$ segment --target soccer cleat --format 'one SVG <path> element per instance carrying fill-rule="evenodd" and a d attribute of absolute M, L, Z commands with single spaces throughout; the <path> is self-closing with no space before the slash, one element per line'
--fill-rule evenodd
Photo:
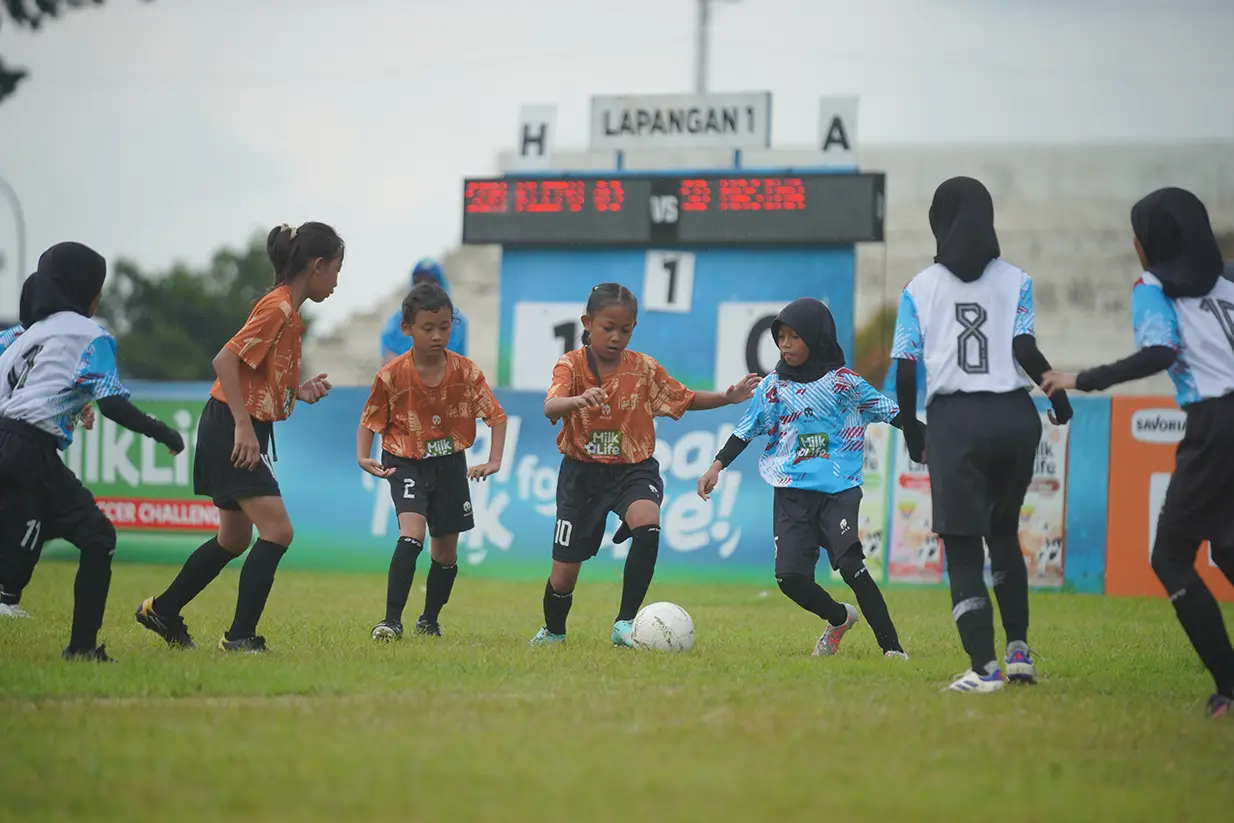
<path fill-rule="evenodd" d="M 0 604 L 0 617 L 6 617 L 28 619 L 32 617 L 30 614 L 17 604 Z"/>
<path fill-rule="evenodd" d="M 186 624 L 180 615 L 169 616 L 159 615 L 154 609 L 154 598 L 150 597 L 141 603 L 135 613 L 135 619 L 139 624 L 163 638 L 170 648 L 193 649 L 197 647 L 188 632 Z"/>
<path fill-rule="evenodd" d="M 1207 719 L 1214 719 L 1226 716 L 1234 709 L 1234 700 L 1221 694 L 1214 694 L 1209 699 L 1206 708 L 1205 715 Z"/>
<path fill-rule="evenodd" d="M 884 652 L 884 658 L 889 659 L 907 661 L 910 659 L 906 652 L 902 650 L 889 650 Z"/>
<path fill-rule="evenodd" d="M 417 620 L 414 630 L 417 635 L 422 635 L 440 637 L 442 636 L 442 631 L 438 621 L 429 621 L 422 617 Z"/>
<path fill-rule="evenodd" d="M 1004 688 L 1004 679 L 1000 670 L 996 669 L 988 674 L 980 674 L 975 671 L 970 670 L 961 675 L 951 684 L 944 691 L 951 691 L 973 693 L 992 693 Z"/>
<path fill-rule="evenodd" d="M 1037 680 L 1037 674 L 1031 652 L 1027 645 L 1021 641 L 1016 641 L 1008 645 L 1005 658 L 1005 667 L 1007 680 L 1012 683 L 1029 684 L 1035 684 Z"/>
<path fill-rule="evenodd" d="M 223 651 L 256 654 L 268 652 L 264 637 L 260 636 L 253 636 L 231 639 L 225 636 L 219 640 L 218 649 Z"/>
<path fill-rule="evenodd" d="M 67 661 L 82 662 L 115 663 L 114 659 L 109 657 L 106 653 L 104 644 L 96 648 L 82 651 L 75 651 L 67 647 L 62 652 L 62 658 Z"/>
<path fill-rule="evenodd" d="M 611 636 L 611 640 L 614 646 L 633 648 L 632 632 L 633 630 L 633 621 L 629 620 L 619 620 L 614 623 Z"/>
<path fill-rule="evenodd" d="M 837 651 L 843 636 L 850 629 L 860 620 L 859 614 L 856 608 L 849 604 L 842 604 L 847 612 L 847 619 L 841 626 L 834 626 L 829 623 L 817 642 L 812 653 L 812 657 L 829 656 L 834 655 Z"/>
<path fill-rule="evenodd" d="M 399 640 L 402 638 L 404 629 L 402 623 L 398 621 L 383 620 L 372 629 L 371 636 L 374 641 L 384 641 Z"/>
<path fill-rule="evenodd" d="M 530 645 L 534 646 L 557 645 L 563 645 L 566 640 L 566 634 L 555 634 L 548 631 L 547 628 L 541 628 L 537 634 L 530 640 Z"/>

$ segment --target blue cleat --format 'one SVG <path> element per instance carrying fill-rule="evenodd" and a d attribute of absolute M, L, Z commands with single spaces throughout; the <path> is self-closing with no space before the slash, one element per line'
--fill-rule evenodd
<path fill-rule="evenodd" d="M 541 628 L 537 634 L 530 640 L 530 646 L 563 645 L 566 640 L 566 634 L 555 634 L 548 631 L 547 628 Z"/>
<path fill-rule="evenodd" d="M 1031 684 L 1037 683 L 1037 674 L 1034 661 L 1027 645 L 1021 641 L 1017 641 L 1008 645 L 1004 661 L 1007 679 L 1010 683 Z"/>
<path fill-rule="evenodd" d="M 633 648 L 634 644 L 632 639 L 633 621 L 629 620 L 619 620 L 614 623 L 611 638 L 613 646 Z"/>

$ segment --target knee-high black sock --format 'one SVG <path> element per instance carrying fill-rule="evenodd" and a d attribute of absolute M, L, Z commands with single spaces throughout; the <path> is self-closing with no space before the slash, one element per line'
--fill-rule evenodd
<path fill-rule="evenodd" d="M 566 621 L 573 602 L 573 592 L 559 593 L 553 588 L 551 582 L 546 582 L 543 604 L 545 627 L 552 634 L 562 635 L 566 634 Z"/>
<path fill-rule="evenodd" d="M 430 622 L 436 622 L 442 609 L 448 602 L 458 571 L 457 563 L 446 567 L 434 560 L 431 565 L 427 576 L 425 606 L 422 618 Z"/>
<path fill-rule="evenodd" d="M 403 614 L 413 581 L 418 558 L 423 548 L 423 541 L 410 537 L 402 536 L 398 539 L 389 568 L 387 590 L 387 600 L 385 618 L 387 622 L 401 623 Z"/>
<path fill-rule="evenodd" d="M 839 561 L 841 576 L 854 593 L 860 610 L 866 619 L 875 635 L 877 641 L 883 651 L 903 651 L 897 632 L 882 594 L 874 579 L 868 572 L 860 546 L 850 551 Z"/>
<path fill-rule="evenodd" d="M 1026 565 L 1020 546 L 1018 534 L 993 535 L 988 539 L 994 592 L 998 602 L 1002 622 L 1008 644 L 1019 641 L 1026 643 L 1029 624 L 1029 591 Z"/>
<path fill-rule="evenodd" d="M 232 626 L 226 634 L 229 640 L 254 636 L 273 585 L 276 570 L 287 547 L 259 538 L 250 551 L 241 571 L 236 609 Z"/>
<path fill-rule="evenodd" d="M 1153 550 L 1152 565 L 1168 594 L 1180 623 L 1202 661 L 1213 677 L 1218 692 L 1234 699 L 1234 654 L 1221 611 L 1215 599 L 1195 570 L 1194 565 L 1198 541 L 1159 533 Z"/>
<path fill-rule="evenodd" d="M 984 554 L 981 537 L 971 536 L 943 535 L 942 539 L 949 577 L 953 608 L 953 613 L 964 649 L 969 655 L 973 671 L 980 673 L 988 673 L 992 664 L 997 666 L 997 657 L 994 650 L 994 635 L 992 606 L 984 579 Z"/>
<path fill-rule="evenodd" d="M 109 522 L 104 521 L 106 529 L 100 528 L 98 535 L 92 535 L 88 543 L 79 547 L 81 552 L 74 588 L 74 609 L 69 650 L 73 652 L 91 651 L 97 647 L 98 633 L 102 626 L 111 577 L 111 566 L 115 548 L 116 538 L 114 529 Z"/>
<path fill-rule="evenodd" d="M 215 536 L 195 550 L 186 560 L 182 568 L 165 592 L 155 598 L 154 609 L 157 614 L 170 617 L 176 615 L 217 577 L 222 570 L 235 556 L 223 549 Z"/>
<path fill-rule="evenodd" d="M 848 613 L 844 606 L 836 601 L 811 577 L 798 573 L 789 573 L 777 576 L 778 585 L 783 593 L 805 610 L 814 614 L 827 621 L 834 626 L 841 626 L 848 620 Z"/>
<path fill-rule="evenodd" d="M 620 621 L 633 619 L 642 605 L 652 580 L 658 555 L 660 525 L 647 525 L 631 529 L 632 542 L 625 562 L 621 603 L 616 620 Z"/>

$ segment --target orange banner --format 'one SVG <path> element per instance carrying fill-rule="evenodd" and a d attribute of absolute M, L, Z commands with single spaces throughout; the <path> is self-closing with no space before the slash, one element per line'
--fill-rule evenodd
<path fill-rule="evenodd" d="M 1113 397 L 1112 404 L 1105 591 L 1107 595 L 1165 597 L 1165 592 L 1149 564 L 1157 519 L 1173 469 L 1176 449 L 1185 431 L 1186 416 L 1169 397 Z M 1234 602 L 1234 588 L 1212 562 L 1206 543 L 1197 557 L 1197 570 L 1219 601 Z"/>

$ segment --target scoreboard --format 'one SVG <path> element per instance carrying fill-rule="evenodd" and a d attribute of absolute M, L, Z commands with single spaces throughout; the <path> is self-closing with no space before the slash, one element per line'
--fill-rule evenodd
<path fill-rule="evenodd" d="M 464 181 L 463 243 L 468 244 L 500 244 L 507 247 L 649 247 L 666 248 L 738 246 L 806 247 L 847 245 L 858 242 L 882 242 L 885 175 L 878 173 L 755 174 L 731 172 L 724 174 L 640 174 L 599 176 L 557 175 L 468 179 Z"/>

